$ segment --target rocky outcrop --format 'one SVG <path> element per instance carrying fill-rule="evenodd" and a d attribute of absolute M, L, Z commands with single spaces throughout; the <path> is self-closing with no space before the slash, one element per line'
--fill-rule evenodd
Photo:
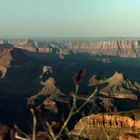
<path fill-rule="evenodd" d="M 51 47 L 47 44 L 43 46 L 40 47 L 40 46 L 37 47 L 35 46 L 31 43 L 25 42 L 27 41 L 23 42 L 22 41 L 16 44 L 15 45 L 16 48 L 19 48 L 25 50 L 29 52 L 36 53 L 48 53 L 52 52 L 52 48 L 49 48 Z"/>
<path fill-rule="evenodd" d="M 140 56 L 140 52 L 139 41 L 121 40 L 111 40 L 109 41 L 68 41 L 64 42 L 64 45 L 68 47 L 70 51 L 74 52 L 75 53 L 88 53 L 102 55 L 121 56 L 119 57 L 138 57 Z M 64 50 L 65 52 L 65 49 Z"/>
<path fill-rule="evenodd" d="M 0 48 L 0 74 L 1 78 L 4 78 L 6 75 L 8 67 L 10 67 L 11 59 L 12 61 L 11 52 L 13 48 Z"/>
<path fill-rule="evenodd" d="M 48 80 L 47 78 L 45 82 L 40 81 L 42 82 L 41 83 L 44 87 L 37 93 L 39 94 L 29 97 L 27 103 L 28 101 L 28 105 L 34 105 L 34 100 L 38 98 L 40 96 L 44 96 L 48 99 L 53 99 L 53 100 L 58 98 L 60 96 L 64 96 L 64 95 L 60 90 L 57 86 L 56 88 L 55 82 L 56 83 L 55 79 L 51 77 L 48 78 Z"/>
<path fill-rule="evenodd" d="M 108 136 L 111 140 L 117 139 L 120 140 L 124 140 L 129 137 L 134 138 L 134 140 L 140 138 L 140 119 L 135 120 L 135 118 L 132 118 L 127 115 L 123 115 L 115 114 L 114 115 L 110 114 L 96 114 L 98 115 L 93 115 L 87 116 L 83 118 L 75 125 L 74 130 L 70 133 L 73 135 L 84 137 L 93 140 L 102 140 L 107 139 Z M 137 134 L 137 136 L 134 135 Z"/>
<path fill-rule="evenodd" d="M 39 95 L 50 96 L 48 95 L 52 96 L 49 98 L 57 98 L 57 96 L 62 95 L 64 94 L 59 90 L 61 89 L 57 88 L 55 84 L 56 82 L 54 78 L 51 77 L 49 78 L 44 82 L 41 82 L 41 84 L 45 87 L 38 93 L 38 97 Z"/>
<path fill-rule="evenodd" d="M 30 52 L 37 53 L 59 53 L 59 48 L 61 48 L 61 50 L 63 53 L 64 54 L 68 54 L 72 52 L 75 53 L 88 53 L 98 55 L 108 55 L 112 56 L 129 57 L 140 57 L 140 47 L 139 40 L 100 40 L 94 41 L 90 40 L 84 41 L 74 41 L 70 40 L 68 41 L 57 41 L 42 43 L 45 44 L 41 46 L 39 45 L 35 45 L 33 41 L 30 42 L 26 41 L 18 41 L 17 43 L 13 43 L 13 44 L 16 48 L 20 48 L 26 50 Z"/>
<path fill-rule="evenodd" d="M 128 99 L 137 100 L 138 98 L 138 96 L 133 92 L 136 91 L 134 92 L 139 92 L 140 90 L 140 84 L 136 82 L 132 82 L 129 80 L 124 78 L 124 75 L 122 73 L 118 73 L 117 70 L 111 77 L 104 80 L 100 79 L 101 80 L 96 79 L 96 76 L 92 76 L 94 77 L 90 78 L 89 83 L 90 87 L 92 84 L 93 86 L 98 85 L 103 85 L 99 92 L 103 95 L 109 97 L 123 99 Z"/>
<path fill-rule="evenodd" d="M 29 87 L 32 82 L 36 77 L 39 70 L 38 68 L 37 70 L 38 63 L 39 65 L 38 61 L 37 61 L 29 56 L 26 55 L 22 49 L 14 48 L 0 48 L 0 78 L 1 76 L 0 83 L 0 89 L 1 93 L 18 93 L 24 91 Z"/>
<path fill-rule="evenodd" d="M 54 53 L 59 52 L 59 49 L 57 48 L 61 48 L 63 53 L 64 54 L 68 54 L 72 52 L 75 53 L 89 53 L 91 54 L 116 56 L 125 57 L 140 57 L 140 44 L 139 40 L 100 40 L 94 41 L 96 40 L 91 40 L 75 41 L 70 40 L 66 41 L 60 41 L 46 42 L 42 44 L 44 45 L 34 45 L 36 44 L 32 41 L 17 41 L 17 43 L 13 43 L 13 44 L 16 48 L 20 48 L 28 51 L 38 53 L 36 52 L 43 53 Z"/>
<path fill-rule="evenodd" d="M 14 68 L 18 69 L 23 68 L 22 65 L 27 64 L 25 65 L 29 67 L 29 62 L 30 64 L 32 60 L 33 63 L 32 59 L 25 55 L 23 51 L 21 49 L 13 48 L 6 48 L 2 47 L 4 48 L 0 48 L 0 72 L 1 78 L 4 78 L 6 75 L 8 71 L 8 69 L 14 69 Z"/>
<path fill-rule="evenodd" d="M 6 66 L 2 66 L 1 64 L 0 69 L 0 78 L 4 78 L 6 75 L 7 71 L 7 67 Z"/>

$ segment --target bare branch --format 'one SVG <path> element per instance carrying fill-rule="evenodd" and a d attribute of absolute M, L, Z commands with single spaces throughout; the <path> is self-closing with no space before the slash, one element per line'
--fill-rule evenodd
<path fill-rule="evenodd" d="M 32 136 L 32 140 L 35 140 L 36 138 L 36 124 L 37 122 L 35 113 L 33 109 L 30 109 L 31 112 L 33 117 L 33 125 Z"/>
<path fill-rule="evenodd" d="M 58 134 L 56 138 L 57 140 L 59 138 L 66 127 L 72 116 L 75 108 L 76 106 L 76 95 L 75 95 L 71 96 L 73 97 L 73 103 L 70 111 L 68 116 L 63 125 Z M 76 94 L 78 93 L 78 89 L 76 87 Z"/>
<path fill-rule="evenodd" d="M 29 138 L 25 138 L 18 135 L 18 132 L 15 133 L 15 138 L 19 140 L 32 140 Z"/>
<path fill-rule="evenodd" d="M 97 92 L 97 89 L 94 90 L 94 91 L 87 99 L 75 112 L 72 114 L 78 113 L 85 105 L 89 103 L 90 100 L 94 97 Z"/>
<path fill-rule="evenodd" d="M 14 125 L 15 128 L 17 132 L 16 134 L 18 134 L 18 131 L 21 135 L 25 136 L 28 140 L 29 139 L 31 138 L 24 132 L 20 129 L 19 129 L 17 125 Z"/>
<path fill-rule="evenodd" d="M 51 136 L 53 140 L 57 140 L 56 139 L 55 135 L 49 123 L 47 121 L 45 122 L 48 128 L 48 130 L 50 134 L 50 136 Z"/>
<path fill-rule="evenodd" d="M 55 135 L 52 128 L 48 122 L 46 120 L 45 124 L 47 125 L 49 133 L 52 139 L 52 140 L 56 140 L 60 138 L 64 130 L 67 130 L 68 133 L 68 131 L 67 126 L 71 118 L 74 114 L 78 112 L 86 105 L 88 104 L 86 103 L 89 103 L 92 98 L 93 100 L 93 98 L 95 95 L 97 91 L 97 89 L 94 90 L 94 91 L 85 101 L 77 110 L 76 106 L 77 96 L 79 88 L 79 85 L 76 85 L 75 88 L 75 93 L 73 93 L 72 98 L 73 96 L 73 100 L 72 105 L 67 118 L 64 122 L 64 123 L 59 132 L 56 137 Z M 31 112 L 33 117 L 33 126 L 32 135 L 32 139 L 30 140 L 36 140 L 36 124 L 37 122 L 35 113 L 33 109 L 30 109 Z"/>

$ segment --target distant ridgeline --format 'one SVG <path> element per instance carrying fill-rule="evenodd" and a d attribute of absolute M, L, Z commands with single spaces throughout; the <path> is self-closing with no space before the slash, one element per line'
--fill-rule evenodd
<path fill-rule="evenodd" d="M 85 40 L 81 41 L 77 40 L 71 41 L 73 40 L 55 41 L 37 41 L 29 40 L 25 41 L 21 40 L 15 40 L 11 41 L 5 41 L 7 42 L 3 41 L 0 42 L 1 43 L 0 48 L 2 47 L 6 47 L 11 46 L 6 44 L 6 43 L 12 44 L 14 47 L 24 49 L 31 52 L 48 53 L 60 53 L 65 55 L 71 53 L 88 53 L 96 55 L 107 55 L 111 56 L 128 57 L 140 57 L 140 41 L 138 40 L 108 40 L 110 41 L 104 40 L 106 41 L 101 40 L 95 41 Z"/>

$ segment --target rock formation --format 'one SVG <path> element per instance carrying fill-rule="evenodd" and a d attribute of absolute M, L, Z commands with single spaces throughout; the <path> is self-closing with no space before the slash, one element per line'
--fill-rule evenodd
<path fill-rule="evenodd" d="M 140 56 L 140 52 L 139 41 L 135 40 L 136 41 L 124 40 L 110 40 L 108 41 L 68 41 L 64 42 L 65 46 L 66 46 L 70 49 L 69 50 L 75 53 L 88 53 L 102 55 L 121 56 L 119 57 L 138 57 Z M 65 54 L 65 49 L 64 52 Z"/>
<path fill-rule="evenodd" d="M 52 73 L 53 68 L 50 66 L 44 65 L 42 68 L 42 74 L 41 72 L 40 78 L 43 78 L 44 75 L 46 74 L 46 75 L 50 73 Z"/>
<path fill-rule="evenodd" d="M 90 87 L 92 84 L 93 86 L 98 85 L 103 85 L 99 92 L 101 92 L 99 93 L 108 97 L 119 98 L 126 99 L 126 98 L 128 99 L 137 100 L 138 98 L 136 94 L 135 95 L 134 90 L 135 92 L 139 92 L 140 90 L 140 84 L 139 84 L 136 82 L 134 83 L 127 79 L 125 79 L 123 74 L 121 73 L 115 72 L 111 77 L 104 80 L 100 79 L 101 80 L 96 79 L 96 78 L 94 75 L 91 79 L 90 77 L 89 83 Z"/>
<path fill-rule="evenodd" d="M 27 85 L 29 86 L 34 79 L 35 77 L 36 79 L 38 69 L 36 69 L 37 65 L 39 64 L 37 61 L 30 57 L 26 55 L 23 51 L 23 50 L 16 48 L 8 48 L 4 47 L 6 48 L 0 48 L 0 78 L 1 76 L 0 83 L 0 91 L 6 93 L 4 92 L 12 93 L 10 92 L 16 93 L 25 91 L 27 89 Z"/>
<path fill-rule="evenodd" d="M 10 67 L 10 64 L 12 59 L 11 54 L 12 48 L 0 48 L 0 74 L 1 78 L 4 78 L 6 75 L 8 67 Z"/>
<path fill-rule="evenodd" d="M 75 125 L 74 130 L 70 133 L 73 135 L 79 136 L 92 140 L 104 140 L 108 138 L 109 136 L 110 140 L 124 140 L 127 138 L 136 140 L 140 138 L 140 118 L 135 119 L 135 114 L 133 119 L 132 117 L 131 117 L 127 114 L 119 114 L 115 113 L 117 114 L 100 114 L 87 116 L 83 118 Z"/>
<path fill-rule="evenodd" d="M 32 60 L 32 59 L 25 55 L 23 51 L 21 49 L 13 48 L 0 48 L 0 74 L 3 79 L 6 76 L 8 69 L 12 69 L 15 68 L 19 69 L 20 68 L 24 68 L 22 67 L 25 63 L 29 68 L 29 65 L 28 65 Z"/>
<path fill-rule="evenodd" d="M 40 81 L 42 82 L 41 83 L 44 87 L 37 93 L 39 94 L 29 97 L 27 101 L 28 105 L 34 106 L 35 104 L 35 100 L 41 96 L 47 97 L 46 98 L 46 99 L 50 99 L 57 100 L 59 96 L 64 96 L 64 95 L 60 90 L 58 87 L 56 87 L 54 78 L 50 77 L 48 79 L 47 78 L 45 82 Z"/>
<path fill-rule="evenodd" d="M 56 98 L 56 96 L 61 95 L 63 95 L 61 91 L 56 87 L 54 78 L 51 77 L 44 82 L 42 82 L 42 84 L 44 87 L 38 94 L 38 95 L 42 95 L 46 96 L 50 95 L 52 99 L 53 98 Z"/>
<path fill-rule="evenodd" d="M 16 48 L 20 48 L 28 51 L 34 53 L 59 53 L 59 49 L 57 48 L 60 48 L 63 53 L 64 54 L 68 54 L 72 52 L 75 53 L 88 53 L 98 55 L 106 55 L 124 57 L 140 57 L 140 44 L 139 40 L 100 40 L 94 41 L 96 40 L 77 41 L 67 40 L 69 41 L 61 41 L 57 42 L 57 41 L 42 43 L 45 45 L 39 46 L 35 46 L 32 40 L 32 43 L 30 43 L 27 41 L 20 42 L 14 43 L 13 44 Z M 61 57 L 62 57 L 63 60 L 63 54 Z"/>
<path fill-rule="evenodd" d="M 0 66 L 0 76 L 1 74 L 0 78 L 4 78 L 6 75 L 7 71 L 7 67 L 5 66 Z"/>

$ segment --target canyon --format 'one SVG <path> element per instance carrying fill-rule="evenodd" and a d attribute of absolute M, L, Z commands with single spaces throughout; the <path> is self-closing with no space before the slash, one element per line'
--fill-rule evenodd
<path fill-rule="evenodd" d="M 140 57 L 140 41 L 138 40 L 125 40 L 121 39 L 123 40 L 87 40 L 83 41 L 73 40 L 69 40 L 51 41 L 43 41 L 43 43 L 38 42 L 40 41 L 29 40 L 25 41 L 22 40 L 16 41 L 17 40 L 11 41 L 8 42 L 14 46 L 14 47 L 19 48 L 26 50 L 30 52 L 43 53 L 57 53 L 66 54 L 64 55 L 71 53 L 87 53 L 97 55 L 120 56 L 118 57 L 134 57 L 132 58 Z"/>
<path fill-rule="evenodd" d="M 30 46 L 20 46 L 20 48 L 22 48 L 26 49 L 30 51 L 42 52 L 43 53 L 53 52 L 54 48 L 57 48 L 59 52 L 60 51 L 59 48 L 61 48 L 61 52 L 64 54 L 73 53 L 88 53 L 96 55 L 108 55 L 112 56 L 127 57 L 140 57 L 140 45 L 138 40 L 130 41 L 132 40 L 108 40 L 110 41 L 104 40 L 106 41 L 66 41 L 46 42 L 46 45 L 43 46 L 38 48 L 36 51 L 34 47 L 34 49 Z"/>
<path fill-rule="evenodd" d="M 107 114 L 108 113 L 102 114 L 95 114 L 83 117 L 83 118 L 79 120 L 79 122 L 75 125 L 74 130 L 71 131 L 71 135 L 79 136 L 90 140 L 108 140 L 106 139 L 115 140 L 136 140 L 140 139 L 140 119 L 139 112 L 132 113 L 131 111 L 127 113 L 121 113 Z"/>
<path fill-rule="evenodd" d="M 112 40 L 108 41 L 82 41 L 76 42 L 67 41 L 69 42 L 64 42 L 64 45 L 68 47 L 72 52 L 77 53 L 88 53 L 98 55 L 108 55 L 112 56 L 127 57 L 139 57 L 140 55 L 140 50 L 139 41 L 135 40 L 136 41 L 126 40 Z M 65 52 L 65 49 L 64 50 Z"/>
<path fill-rule="evenodd" d="M 27 113 L 28 108 L 27 103 L 27 99 L 30 97 L 50 96 L 54 100 L 60 105 L 59 101 L 61 100 L 61 113 L 66 113 L 70 104 L 66 105 L 66 103 L 62 104 L 62 100 L 71 100 L 70 94 L 74 88 L 74 77 L 77 72 L 82 69 L 86 69 L 87 74 L 86 77 L 81 80 L 79 91 L 79 98 L 83 98 L 88 96 L 91 90 L 98 86 L 98 92 L 95 96 L 94 105 L 90 102 L 87 106 L 87 108 L 82 110 L 86 116 L 82 118 L 81 116 L 76 122 L 71 122 L 74 128 L 71 132 L 72 135 L 93 139 L 105 139 L 109 135 L 112 140 L 116 138 L 121 140 L 130 139 L 139 139 L 139 126 L 140 122 L 138 113 L 133 113 L 129 110 L 137 110 L 140 108 L 139 99 L 140 95 L 139 94 L 140 90 L 139 77 L 139 58 L 134 58 L 140 56 L 133 52 L 135 52 L 133 48 L 139 49 L 138 43 L 134 48 L 134 42 L 131 42 L 130 53 L 129 55 L 125 53 L 121 54 L 117 44 L 114 49 L 118 50 L 119 53 L 114 53 L 113 56 L 120 56 L 118 57 L 110 57 L 111 54 L 106 44 L 106 51 L 103 50 L 105 54 L 99 53 L 97 56 L 93 55 L 95 51 L 93 46 L 93 52 L 91 50 L 87 55 L 87 48 L 82 49 L 82 52 L 78 52 L 82 47 L 82 42 L 78 42 L 79 46 L 80 47 L 74 48 L 75 43 L 71 45 L 67 40 L 64 42 L 50 43 L 45 47 L 50 49 L 45 51 L 43 47 L 40 50 L 36 47 L 28 44 L 23 47 L 16 47 L 13 45 L 0 45 L 0 77 L 1 75 L 0 84 L 0 99 L 1 103 L 0 105 L 1 113 L 0 120 L 9 126 L 12 122 L 17 122 L 21 128 L 27 124 L 26 120 L 30 119 Z M 47 81 L 41 81 L 41 80 L 42 73 L 46 74 Z M 105 69 L 105 76 L 98 72 Z M 64 54 L 64 59 L 59 58 L 59 54 Z M 86 46 L 98 43 L 92 43 L 88 41 Z M 136 63 L 135 66 L 131 68 L 132 62 Z M 51 73 L 48 76 L 48 68 L 50 68 Z M 121 44 L 127 45 L 127 41 L 125 41 Z M 137 74 L 137 80 L 132 78 Z M 122 113 L 122 111 L 129 111 L 129 113 Z M 90 109 L 92 109 L 92 114 L 89 115 Z M 60 44 L 61 48 L 57 48 Z M 103 56 L 105 55 L 109 55 L 109 57 Z M 128 79 L 130 75 L 131 80 Z M 47 78 L 52 77 L 51 80 Z M 101 58 L 99 55 L 103 55 Z M 50 115 L 49 117 L 54 118 Z M 110 43 L 114 44 L 118 43 Z M 99 44 L 99 48 L 101 49 Z"/>

